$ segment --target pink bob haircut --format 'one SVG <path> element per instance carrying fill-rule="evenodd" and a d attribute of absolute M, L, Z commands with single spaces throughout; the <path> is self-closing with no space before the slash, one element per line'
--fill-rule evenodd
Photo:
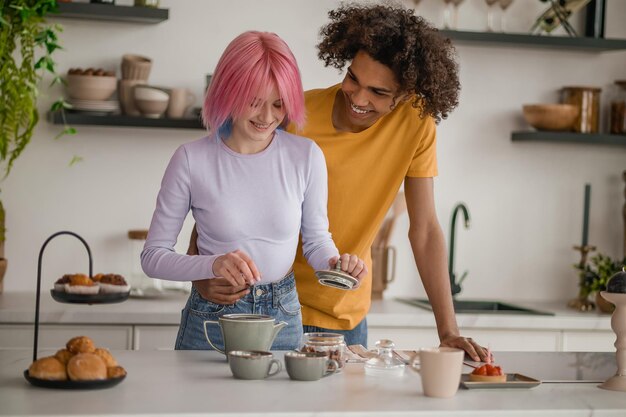
<path fill-rule="evenodd" d="M 286 111 L 286 119 L 283 123 L 284 127 L 291 122 L 299 129 L 303 127 L 305 120 L 305 114 L 303 90 L 300 73 L 295 58 L 286 43 L 276 34 L 267 32 L 247 31 L 238 36 L 227 46 L 216 67 L 209 87 L 206 93 L 202 113 L 203 122 L 206 128 L 229 133 L 233 118 L 239 117 L 250 107 L 257 97 L 266 97 L 275 85 Z"/>

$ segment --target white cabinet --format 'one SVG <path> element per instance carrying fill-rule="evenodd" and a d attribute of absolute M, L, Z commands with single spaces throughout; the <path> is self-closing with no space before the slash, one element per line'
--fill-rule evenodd
<path fill-rule="evenodd" d="M 470 337 L 475 340 L 483 346 L 488 347 L 493 351 L 520 351 L 543 352 L 552 352 L 560 350 L 560 344 L 561 332 L 557 330 L 544 330 L 532 329 L 526 330 L 490 329 L 467 329 L 462 332 L 465 337 Z"/>
<path fill-rule="evenodd" d="M 430 347 L 439 345 L 439 339 L 435 328 L 416 328 L 394 327 L 377 327 L 369 326 L 368 331 L 368 349 L 375 349 L 375 344 L 377 340 L 385 339 L 389 339 L 393 341 L 397 349 L 413 350 L 422 347 Z"/>
<path fill-rule="evenodd" d="M 76 336 L 87 336 L 93 339 L 96 346 L 105 347 L 109 349 L 131 349 L 133 329 L 131 325 L 87 325 L 83 324 L 77 325 L 59 325 L 45 324 L 39 326 L 39 332 L 38 349 L 60 349 L 65 346 L 68 340 Z M 10 324 L 0 324 L 0 349 L 32 349 L 34 341 L 34 325 Z"/>
<path fill-rule="evenodd" d="M 471 337 L 483 346 L 488 346 L 494 351 L 521 351 L 544 352 L 566 351 L 575 352 L 610 352 L 614 351 L 615 334 L 611 331 L 590 331 L 559 330 L 551 329 L 546 330 L 536 329 L 479 329 L 467 328 L 461 330 L 461 334 L 466 337 Z M 436 329 L 432 328 L 370 326 L 368 333 L 368 348 L 373 349 L 377 340 L 384 339 L 391 339 L 398 349 L 416 349 L 422 347 L 430 347 L 440 345 Z"/>
<path fill-rule="evenodd" d="M 174 349 L 177 334 L 179 326 L 177 325 L 170 326 L 162 325 L 149 326 L 145 325 L 134 326 L 133 345 L 133 350 L 170 350 Z"/>
<path fill-rule="evenodd" d="M 616 339 L 615 333 L 607 331 L 565 331 L 563 334 L 562 350 L 572 352 L 590 351 L 597 352 L 614 352 L 615 350 L 614 344 Z"/>

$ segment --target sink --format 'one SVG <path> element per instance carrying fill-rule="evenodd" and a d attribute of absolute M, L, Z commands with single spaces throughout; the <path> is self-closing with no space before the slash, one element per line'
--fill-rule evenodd
<path fill-rule="evenodd" d="M 526 315 L 541 315 L 552 316 L 554 313 L 542 311 L 523 307 L 513 304 L 498 301 L 478 300 L 453 300 L 455 312 L 458 314 L 503 314 Z M 398 301 L 432 311 L 432 307 L 427 299 L 411 298 L 397 298 Z"/>

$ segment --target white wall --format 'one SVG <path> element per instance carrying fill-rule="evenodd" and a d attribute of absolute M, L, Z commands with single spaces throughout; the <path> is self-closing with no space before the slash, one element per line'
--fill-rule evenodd
<path fill-rule="evenodd" d="M 612 257 L 622 254 L 621 207 L 624 200 L 621 173 L 626 167 L 626 147 L 510 142 L 510 131 L 527 128 L 521 116 L 522 103 L 558 102 L 557 90 L 563 85 L 594 85 L 608 87 L 614 80 L 626 78 L 626 52 L 596 53 L 460 44 L 458 49 L 463 89 L 459 108 L 439 126 L 438 147 L 440 174 L 436 181 L 436 203 L 442 226 L 447 235 L 450 212 L 456 201 L 467 202 L 472 216 L 472 229 L 458 231 L 456 270 L 470 270 L 462 295 L 524 300 L 568 299 L 576 293 L 576 277 L 571 265 L 578 260 L 571 246 L 581 241 L 584 182 L 592 183 L 590 242 Z M 52 140 L 61 127 L 41 121 L 32 142 L 15 165 L 13 172 L 0 186 L 7 214 L 9 270 L 5 279 L 5 291 L 34 290 L 39 250 L 46 237 L 59 230 L 73 230 L 87 239 L 93 251 L 95 272 L 128 273 L 130 265 L 127 229 L 148 227 L 164 168 L 176 146 L 202 136 L 201 130 L 152 129 L 78 126 L 79 135 Z M 60 39 L 65 49 L 56 56 L 61 74 L 71 67 L 103 67 L 118 70 L 122 53 L 138 53 L 154 59 L 150 82 L 157 85 L 190 87 L 199 97 L 203 89 L 205 74 L 211 71 L 226 44 L 239 33 L 249 29 L 272 30 L 286 39 L 299 61 L 306 88 L 326 86 L 341 80 L 339 72 L 322 67 L 315 50 L 319 28 L 326 20 L 326 12 L 340 3 L 334 0 L 232 0 L 226 1 L 162 0 L 162 6 L 170 9 L 170 20 L 156 25 L 57 19 L 66 28 Z M 61 274 L 86 270 L 87 262 L 80 244 L 67 237 L 57 239 L 48 247 L 44 260 L 44 290 Z M 398 278 L 385 295 L 423 295 L 406 236 L 407 220 L 404 216 L 391 239 L 399 251 Z M 525 31 L 545 5 L 535 0 L 517 0 L 508 12 L 511 30 Z M 460 29 L 482 30 L 486 7 L 482 0 L 467 0 L 460 7 Z M 625 37 L 626 2 L 610 1 L 609 35 Z M 418 11 L 440 26 L 443 1 L 423 0 Z M 45 90 L 40 106 L 42 113 L 59 92 Z M 66 166 L 74 154 L 85 160 L 72 167 Z M 180 237 L 182 251 L 189 234 L 189 223 Z"/>

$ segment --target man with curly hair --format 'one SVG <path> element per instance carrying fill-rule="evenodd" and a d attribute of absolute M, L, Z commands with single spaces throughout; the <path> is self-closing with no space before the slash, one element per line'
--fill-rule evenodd
<path fill-rule="evenodd" d="M 453 307 L 447 267 L 445 240 L 435 212 L 433 178 L 437 173 L 436 148 L 436 125 L 457 105 L 460 86 L 454 48 L 448 40 L 423 19 L 414 15 L 413 10 L 389 5 L 364 5 L 348 4 L 329 12 L 330 22 L 322 28 L 318 56 L 328 65 L 342 70 L 348 65 L 343 83 L 331 87 L 306 92 L 307 124 L 299 134 L 313 139 L 321 147 L 327 162 L 329 182 L 328 211 L 331 233 L 340 251 L 357 254 L 371 271 L 371 244 L 403 181 L 410 223 L 409 238 L 417 267 L 434 313 L 441 345 L 463 349 L 475 360 L 486 360 L 487 351 L 470 338 L 460 336 Z M 299 250 L 294 267 L 305 332 L 330 331 L 344 334 L 347 344 L 367 344 L 366 316 L 371 303 L 371 275 L 364 279 L 357 290 L 345 291 L 321 286 Z M 220 304 L 232 303 L 250 291 L 245 288 L 235 288 L 215 280 L 194 283 L 202 295 Z"/>

